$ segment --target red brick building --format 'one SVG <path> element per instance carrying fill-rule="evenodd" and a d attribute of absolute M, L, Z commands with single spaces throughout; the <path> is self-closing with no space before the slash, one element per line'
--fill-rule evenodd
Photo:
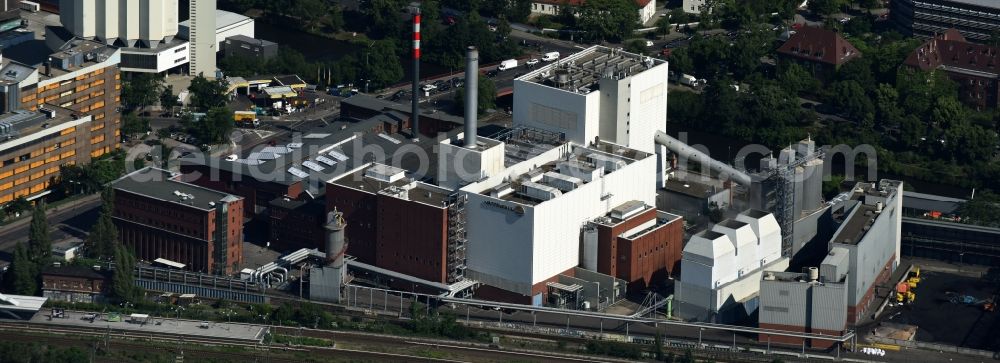
<path fill-rule="evenodd" d="M 632 201 L 615 208 L 606 216 L 592 221 L 591 225 L 596 231 L 596 241 L 588 241 L 588 232 L 584 233 L 584 250 L 586 255 L 589 243 L 596 242 L 596 271 L 624 280 L 629 284 L 628 289 L 632 291 L 641 290 L 666 280 L 671 275 L 678 271 L 682 255 L 683 233 L 683 219 L 679 216 L 659 211 L 640 202 Z M 584 263 L 586 269 L 589 258 L 585 255 Z"/>
<path fill-rule="evenodd" d="M 122 243 L 134 249 L 137 259 L 148 261 L 163 258 L 185 264 L 193 271 L 226 275 L 230 275 L 240 270 L 242 264 L 243 220 L 244 199 L 236 196 L 211 190 L 177 180 L 178 176 L 162 169 L 146 168 L 125 176 L 113 183 L 115 194 L 115 205 L 114 220 Z"/>
<path fill-rule="evenodd" d="M 930 39 L 910 54 L 904 62 L 905 65 L 917 70 L 923 71 L 940 70 L 951 79 L 958 83 L 960 88 L 959 97 L 962 101 L 978 109 L 992 108 L 997 107 L 1000 100 L 1000 87 L 997 82 L 1000 78 L 1000 57 L 998 53 L 1000 48 L 968 42 L 956 29 L 952 28 Z"/>
<path fill-rule="evenodd" d="M 326 211 L 324 200 L 296 200 L 286 197 L 282 197 L 271 201 L 268 215 L 269 219 L 270 247 L 279 251 L 292 251 L 304 248 L 317 248 L 325 253 L 325 232 L 324 227 Z"/>
<path fill-rule="evenodd" d="M 862 56 L 861 52 L 837 33 L 820 27 L 805 26 L 799 29 L 782 45 L 778 48 L 777 53 L 784 60 L 799 63 L 807 69 L 816 77 L 822 80 L 827 80 L 831 79 L 840 66 L 854 59 Z"/>
<path fill-rule="evenodd" d="M 401 169 L 379 164 L 375 164 L 334 180 L 328 184 L 326 193 L 328 210 L 335 208 L 343 212 L 348 226 L 346 233 L 348 245 L 348 254 L 365 263 L 425 280 L 439 283 L 450 284 L 461 280 L 464 275 L 464 225 L 460 201 L 451 192 L 428 184 L 410 181 Z"/>
<path fill-rule="evenodd" d="M 91 269 L 85 267 L 69 265 L 65 266 L 47 266 L 41 272 L 43 296 L 55 301 L 96 303 L 102 301 L 103 297 L 109 290 L 110 275 L 108 271 Z"/>

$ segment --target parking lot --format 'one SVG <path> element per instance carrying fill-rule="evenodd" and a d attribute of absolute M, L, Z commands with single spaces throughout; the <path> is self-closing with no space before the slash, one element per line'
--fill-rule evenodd
<path fill-rule="evenodd" d="M 993 298 L 1000 292 L 1000 284 L 981 277 L 949 272 L 925 271 L 921 275 L 921 281 L 914 291 L 917 296 L 915 302 L 906 306 L 886 307 L 886 322 L 918 326 L 915 340 L 921 341 L 947 344 L 976 349 L 993 350 L 1000 349 L 1000 312 L 990 312 L 985 310 L 983 306 L 986 300 Z"/>

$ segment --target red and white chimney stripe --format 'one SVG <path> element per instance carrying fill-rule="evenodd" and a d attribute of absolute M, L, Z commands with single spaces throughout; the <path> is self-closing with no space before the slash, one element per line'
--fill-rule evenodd
<path fill-rule="evenodd" d="M 413 55 L 414 59 L 420 59 L 420 27 L 421 17 L 420 13 L 414 14 L 413 23 Z"/>

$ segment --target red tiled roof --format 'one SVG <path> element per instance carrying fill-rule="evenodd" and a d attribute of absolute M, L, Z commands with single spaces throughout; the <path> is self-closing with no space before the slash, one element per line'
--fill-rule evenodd
<path fill-rule="evenodd" d="M 586 0 L 533 0 L 534 3 L 540 3 L 554 5 L 565 5 L 578 6 L 583 4 Z M 651 0 L 635 0 L 635 2 L 640 9 L 643 8 L 651 2 Z"/>
<path fill-rule="evenodd" d="M 793 35 L 778 49 L 778 53 L 797 58 L 839 66 L 853 59 L 861 56 L 861 52 L 837 33 L 823 28 L 806 26 L 801 28 Z"/>
<path fill-rule="evenodd" d="M 956 29 L 949 29 L 945 33 L 939 34 L 926 42 L 910 54 L 904 62 L 905 65 L 925 70 L 935 69 L 941 66 L 990 73 L 1000 73 L 1000 55 L 1000 48 L 968 42 Z"/>

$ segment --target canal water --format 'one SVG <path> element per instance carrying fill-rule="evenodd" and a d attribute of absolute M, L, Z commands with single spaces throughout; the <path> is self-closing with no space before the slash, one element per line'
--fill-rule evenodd
<path fill-rule="evenodd" d="M 259 19 L 255 24 L 255 34 L 257 38 L 278 42 L 282 46 L 286 46 L 301 52 L 309 61 L 336 61 L 341 59 L 349 54 L 363 63 L 365 59 L 365 46 L 352 44 L 347 41 L 343 41 L 310 34 L 294 29 L 290 29 L 277 24 L 269 23 Z M 446 74 L 454 70 L 424 61 L 421 65 L 421 79 L 436 75 Z M 412 75 L 412 58 L 408 51 L 399 60 L 404 70 L 404 78 L 398 82 L 411 79 Z"/>

